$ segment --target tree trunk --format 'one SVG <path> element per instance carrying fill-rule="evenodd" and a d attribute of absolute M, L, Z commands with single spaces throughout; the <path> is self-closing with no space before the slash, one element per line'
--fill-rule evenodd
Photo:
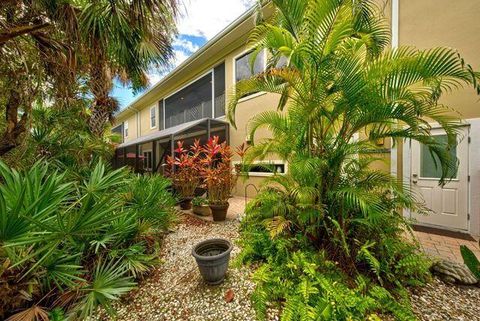
<path fill-rule="evenodd" d="M 89 121 L 89 126 L 92 133 L 98 137 L 101 137 L 104 133 L 107 123 L 113 119 L 113 115 L 118 108 L 118 103 L 114 98 L 110 97 L 110 92 L 112 88 L 112 74 L 110 69 L 105 60 L 98 56 L 97 59 L 94 59 L 90 70 L 91 76 L 90 84 L 89 84 L 91 91 L 94 96 L 94 101 L 91 110 L 92 112 Z"/>
<path fill-rule="evenodd" d="M 18 119 L 18 114 L 19 108 L 22 104 L 22 98 L 20 88 L 16 89 L 12 89 L 6 105 L 6 128 L 0 140 L 0 156 L 4 155 L 21 144 L 23 135 L 27 132 L 27 125 L 30 117 L 31 107 L 31 102 L 24 103 L 24 108 L 22 116 Z"/>

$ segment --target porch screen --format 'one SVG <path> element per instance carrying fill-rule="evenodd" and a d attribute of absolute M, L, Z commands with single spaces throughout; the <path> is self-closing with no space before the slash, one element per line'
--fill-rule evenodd
<path fill-rule="evenodd" d="M 167 128 L 191 121 L 207 117 L 212 117 L 212 74 L 210 73 L 203 77 L 165 100 L 165 128 Z"/>
<path fill-rule="evenodd" d="M 220 117 L 225 115 L 225 67 L 224 63 L 214 68 L 214 87 L 215 105 L 214 103 L 215 111 L 214 118 Z"/>

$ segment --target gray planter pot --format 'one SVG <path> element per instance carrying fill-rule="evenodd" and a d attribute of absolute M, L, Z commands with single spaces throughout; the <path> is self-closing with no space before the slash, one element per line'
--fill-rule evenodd
<path fill-rule="evenodd" d="M 220 284 L 224 279 L 228 266 L 231 251 L 233 247 L 229 241 L 224 239 L 209 239 L 196 244 L 192 250 L 192 254 L 195 258 L 201 274 L 206 283 L 213 285 Z"/>

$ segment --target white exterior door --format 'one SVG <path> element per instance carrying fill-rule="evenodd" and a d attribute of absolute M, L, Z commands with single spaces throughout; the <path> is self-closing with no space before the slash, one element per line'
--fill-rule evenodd
<path fill-rule="evenodd" d="M 436 167 L 434 159 L 426 147 L 416 141 L 412 141 L 411 150 L 411 164 L 410 183 L 413 189 L 419 196 L 423 197 L 425 204 L 432 212 L 428 215 L 422 215 L 415 213 L 411 213 L 412 217 L 420 224 L 436 226 L 450 229 L 463 230 L 468 230 L 468 147 L 468 133 L 469 127 L 465 126 L 457 136 L 457 146 L 451 150 L 452 154 L 459 158 L 459 163 L 456 173 L 451 173 L 452 180 L 447 182 L 444 186 L 440 186 L 438 182 L 441 175 L 441 169 Z M 441 129 L 432 129 L 431 134 L 440 141 L 446 141 L 446 137 L 445 132 Z"/>

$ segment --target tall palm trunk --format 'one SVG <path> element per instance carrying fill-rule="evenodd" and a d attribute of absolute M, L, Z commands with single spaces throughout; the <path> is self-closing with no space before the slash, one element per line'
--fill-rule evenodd
<path fill-rule="evenodd" d="M 118 108 L 118 103 L 114 98 L 110 97 L 110 92 L 112 89 L 112 73 L 105 59 L 101 57 L 97 57 L 92 60 L 91 71 L 90 89 L 94 97 L 91 109 L 91 115 L 89 121 L 89 126 L 92 133 L 98 137 L 101 137 L 104 133 L 106 126 L 113 118 L 113 114 Z"/>

